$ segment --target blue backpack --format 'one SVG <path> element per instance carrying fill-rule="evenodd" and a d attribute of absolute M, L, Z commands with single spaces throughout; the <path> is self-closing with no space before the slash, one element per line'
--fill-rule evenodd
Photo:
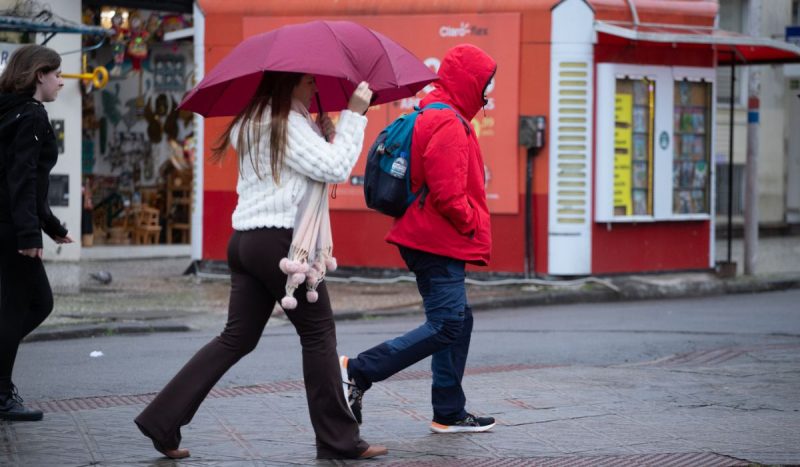
<path fill-rule="evenodd" d="M 367 207 L 393 217 L 401 217 L 418 196 L 422 194 L 424 199 L 425 186 L 415 193 L 411 189 L 411 140 L 415 122 L 420 113 L 430 109 L 448 109 L 457 114 L 469 134 L 469 127 L 461 116 L 446 103 L 431 103 L 423 108 L 415 107 L 413 112 L 400 116 L 382 130 L 369 150 L 367 156 L 364 184 L 364 191 Z"/>

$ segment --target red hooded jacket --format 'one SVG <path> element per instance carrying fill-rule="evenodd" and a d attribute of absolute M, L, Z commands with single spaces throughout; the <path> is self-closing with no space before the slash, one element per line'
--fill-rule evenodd
<path fill-rule="evenodd" d="M 469 123 L 469 132 L 453 110 L 426 110 L 417 117 L 412 136 L 411 157 L 411 182 L 414 193 L 424 186 L 428 189 L 427 195 L 418 197 L 402 216 L 395 221 L 386 238 L 391 243 L 479 265 L 487 265 L 490 258 L 491 244 L 491 229 L 485 191 L 485 171 L 479 144 L 473 128 Z M 421 101 L 420 108 L 435 101 L 447 104 L 469 122 L 484 105 L 484 93 L 496 69 L 496 62 L 478 47 L 462 43 L 447 52 L 439 68 L 439 79 L 434 84 L 435 89 Z"/>

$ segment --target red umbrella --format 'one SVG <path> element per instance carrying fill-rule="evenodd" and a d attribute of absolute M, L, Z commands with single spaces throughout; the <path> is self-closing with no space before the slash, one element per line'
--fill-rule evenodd
<path fill-rule="evenodd" d="M 374 94 L 374 103 L 379 104 L 414 95 L 426 85 L 438 77 L 408 50 L 380 33 L 351 21 L 313 21 L 306 23 L 289 25 L 251 37 L 241 43 L 215 67 L 204 78 L 184 99 L 179 108 L 198 113 L 206 117 L 236 115 L 251 100 L 264 71 L 278 71 L 301 72 L 315 75 L 322 108 L 326 111 L 338 111 L 346 108 L 351 94 L 359 82 L 367 81 Z M 318 110 L 316 101 L 312 106 L 312 113 Z"/>

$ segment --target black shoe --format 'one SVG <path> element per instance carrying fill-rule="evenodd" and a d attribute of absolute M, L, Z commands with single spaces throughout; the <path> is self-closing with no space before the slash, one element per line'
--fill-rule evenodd
<path fill-rule="evenodd" d="M 19 395 L 15 386 L 12 385 L 9 393 L 5 394 L 0 394 L 0 420 L 19 421 L 38 421 L 43 419 L 43 411 L 26 408 L 23 404 L 23 400 Z"/>
<path fill-rule="evenodd" d="M 349 358 L 343 355 L 339 357 L 344 393 L 350 410 L 358 424 L 362 424 L 362 400 L 364 391 L 358 388 L 353 381 L 349 377 L 347 369 Z"/>
<path fill-rule="evenodd" d="M 362 424 L 362 400 L 364 391 L 360 389 L 354 384 L 350 386 L 348 393 L 348 402 L 351 410 L 358 424 Z"/>
<path fill-rule="evenodd" d="M 430 429 L 436 433 L 451 433 L 474 432 L 484 432 L 489 430 L 495 426 L 495 419 L 492 417 L 477 417 L 471 414 L 467 413 L 466 417 L 458 421 L 447 423 L 441 423 L 434 420 L 431 424 Z"/>

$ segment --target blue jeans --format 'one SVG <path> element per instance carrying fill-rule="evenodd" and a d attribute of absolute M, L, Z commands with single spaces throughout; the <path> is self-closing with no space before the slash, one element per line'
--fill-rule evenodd
<path fill-rule="evenodd" d="M 349 376 L 360 389 L 368 390 L 374 382 L 381 381 L 427 357 L 432 356 L 431 370 L 433 375 L 432 390 L 433 420 L 439 423 L 447 424 L 466 417 L 465 396 L 461 385 L 468 353 L 473 322 L 471 309 L 467 304 L 465 286 L 465 262 L 416 250 L 400 247 L 400 253 L 411 271 L 415 273 L 418 289 L 422 297 L 426 316 L 425 323 L 403 335 L 385 342 L 363 352 L 356 357 L 349 360 L 348 369 Z"/>

